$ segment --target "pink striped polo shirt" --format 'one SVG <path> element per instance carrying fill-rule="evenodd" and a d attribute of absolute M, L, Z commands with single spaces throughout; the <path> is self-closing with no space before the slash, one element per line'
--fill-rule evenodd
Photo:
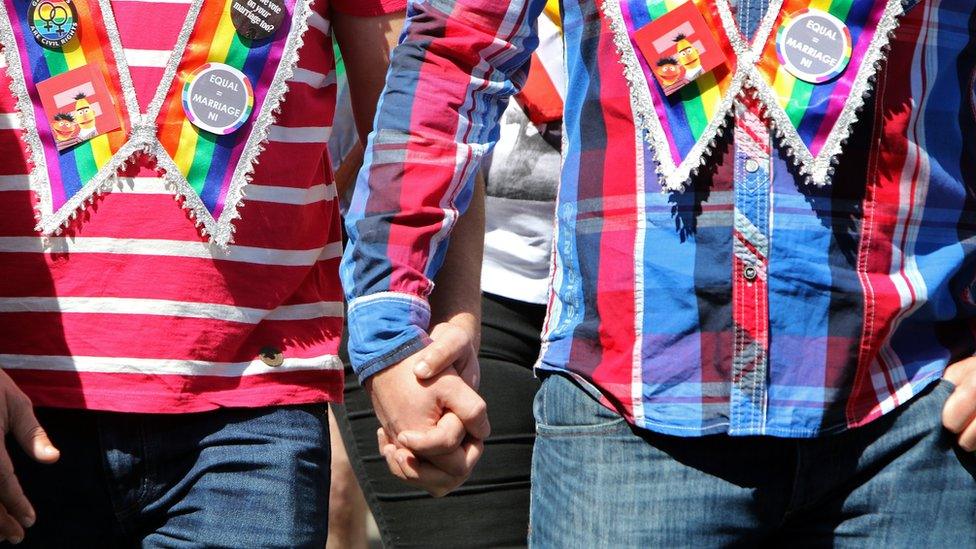
<path fill-rule="evenodd" d="M 245 195 L 233 242 L 225 250 L 210 244 L 165 186 L 150 158 L 140 157 L 113 191 L 98 197 L 62 235 L 46 238 L 35 232 L 34 195 L 28 183 L 29 163 L 5 61 L 0 71 L 0 326 L 0 365 L 38 405 L 128 412 L 169 413 L 204 411 L 220 407 L 254 407 L 342 400 L 342 364 L 337 355 L 343 320 L 342 294 L 337 272 L 341 248 L 340 220 L 326 147 L 335 107 L 335 71 L 328 13 L 336 8 L 360 16 L 402 11 L 405 1 L 375 0 L 340 1 L 315 0 L 293 76 Z M 145 113 L 190 7 L 189 0 L 112 0 L 111 4 L 140 106 Z"/>

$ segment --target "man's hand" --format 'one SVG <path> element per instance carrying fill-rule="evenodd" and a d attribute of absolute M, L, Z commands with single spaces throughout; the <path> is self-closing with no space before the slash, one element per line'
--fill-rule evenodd
<path fill-rule="evenodd" d="M 950 431 L 958 435 L 958 443 L 964 450 L 972 452 L 976 450 L 976 357 L 960 361 L 949 366 L 945 371 L 944 378 L 957 386 L 943 408 L 942 418 L 944 426 Z"/>
<path fill-rule="evenodd" d="M 380 451 L 387 460 L 391 473 L 412 485 L 421 487 L 436 497 L 444 495 L 466 481 L 483 450 L 482 440 L 489 435 L 490 430 L 484 402 L 470 386 L 451 367 L 429 380 L 418 380 L 413 370 L 425 351 L 421 351 L 407 359 L 374 375 L 366 381 L 366 388 L 371 396 L 376 414 L 382 426 L 378 433 Z"/>
<path fill-rule="evenodd" d="M 419 380 L 428 380 L 433 378 L 449 368 L 453 368 L 470 387 L 477 390 L 480 383 L 480 368 L 473 331 L 451 322 L 444 322 L 435 326 L 430 335 L 432 342 L 424 349 L 417 353 L 418 359 L 414 367 L 414 372 Z"/>
<path fill-rule="evenodd" d="M 48 464 L 56 462 L 59 458 L 59 452 L 53 445 L 35 417 L 30 399 L 21 391 L 7 374 L 0 370 L 0 421 L 4 434 L 12 434 L 27 455 L 39 462 Z M 0 538 L 16 544 L 23 540 L 26 529 L 33 525 L 36 519 L 35 511 L 27 499 L 16 477 L 6 446 L 1 446 L 0 451 Z"/>

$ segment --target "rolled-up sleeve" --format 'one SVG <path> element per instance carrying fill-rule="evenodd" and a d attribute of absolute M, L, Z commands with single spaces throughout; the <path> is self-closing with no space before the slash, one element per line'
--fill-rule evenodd
<path fill-rule="evenodd" d="M 532 50 L 536 47 L 535 22 L 546 0 L 422 0 L 409 2 L 405 30 L 391 60 L 391 65 L 345 222 L 349 239 L 340 270 L 348 302 L 349 352 L 352 363 L 361 380 L 386 367 L 399 362 L 426 344 L 430 317 L 428 301 L 433 278 L 442 263 L 451 230 L 472 199 L 474 176 L 481 160 L 497 139 L 497 122 L 510 97 L 523 83 Z"/>

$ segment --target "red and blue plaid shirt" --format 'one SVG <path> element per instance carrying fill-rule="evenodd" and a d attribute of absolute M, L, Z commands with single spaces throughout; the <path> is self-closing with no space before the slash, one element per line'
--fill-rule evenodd
<path fill-rule="evenodd" d="M 564 161 L 558 207 L 552 290 L 540 370 L 569 373 L 598 390 L 603 401 L 640 427 L 687 437 L 715 433 L 809 437 L 862 425 L 900 406 L 941 376 L 946 365 L 976 350 L 976 121 L 973 86 L 976 67 L 976 5 L 970 0 L 925 0 L 907 3 L 883 55 L 888 61 L 869 82 L 869 93 L 824 186 L 815 184 L 793 162 L 759 99 L 743 93 L 682 191 L 665 184 L 635 105 L 634 76 L 625 72 L 608 4 L 629 24 L 652 19 L 665 0 L 563 0 L 567 72 Z M 469 202 L 478 161 L 497 138 L 496 121 L 520 81 L 534 43 L 533 27 L 545 1 L 432 0 L 412 2 L 407 29 L 397 50 L 346 223 L 350 241 L 341 269 L 349 303 L 350 355 L 362 379 L 423 347 L 430 315 L 426 299 L 448 243 L 449 230 Z M 898 0 L 823 1 L 854 29 L 854 58 L 869 15 L 902 8 Z M 845 96 L 828 83 L 809 86 L 805 100 L 811 112 Z M 679 110 L 657 109 L 667 128 L 683 128 Z M 724 0 L 694 0 L 714 21 Z M 682 149 L 682 133 L 665 130 L 675 150 Z"/>

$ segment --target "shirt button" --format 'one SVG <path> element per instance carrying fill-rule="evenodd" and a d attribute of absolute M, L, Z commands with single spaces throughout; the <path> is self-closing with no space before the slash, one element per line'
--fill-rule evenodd
<path fill-rule="evenodd" d="M 759 168 L 759 163 L 751 158 L 746 161 L 745 166 L 746 171 L 750 173 L 755 173 Z"/>
<path fill-rule="evenodd" d="M 259 358 L 269 367 L 277 367 L 282 365 L 284 360 L 283 354 L 278 348 L 270 347 L 265 347 L 260 350 Z"/>
<path fill-rule="evenodd" d="M 749 265 L 744 268 L 743 273 L 744 278 L 749 281 L 752 281 L 756 279 L 758 275 L 758 272 L 755 266 Z"/>

